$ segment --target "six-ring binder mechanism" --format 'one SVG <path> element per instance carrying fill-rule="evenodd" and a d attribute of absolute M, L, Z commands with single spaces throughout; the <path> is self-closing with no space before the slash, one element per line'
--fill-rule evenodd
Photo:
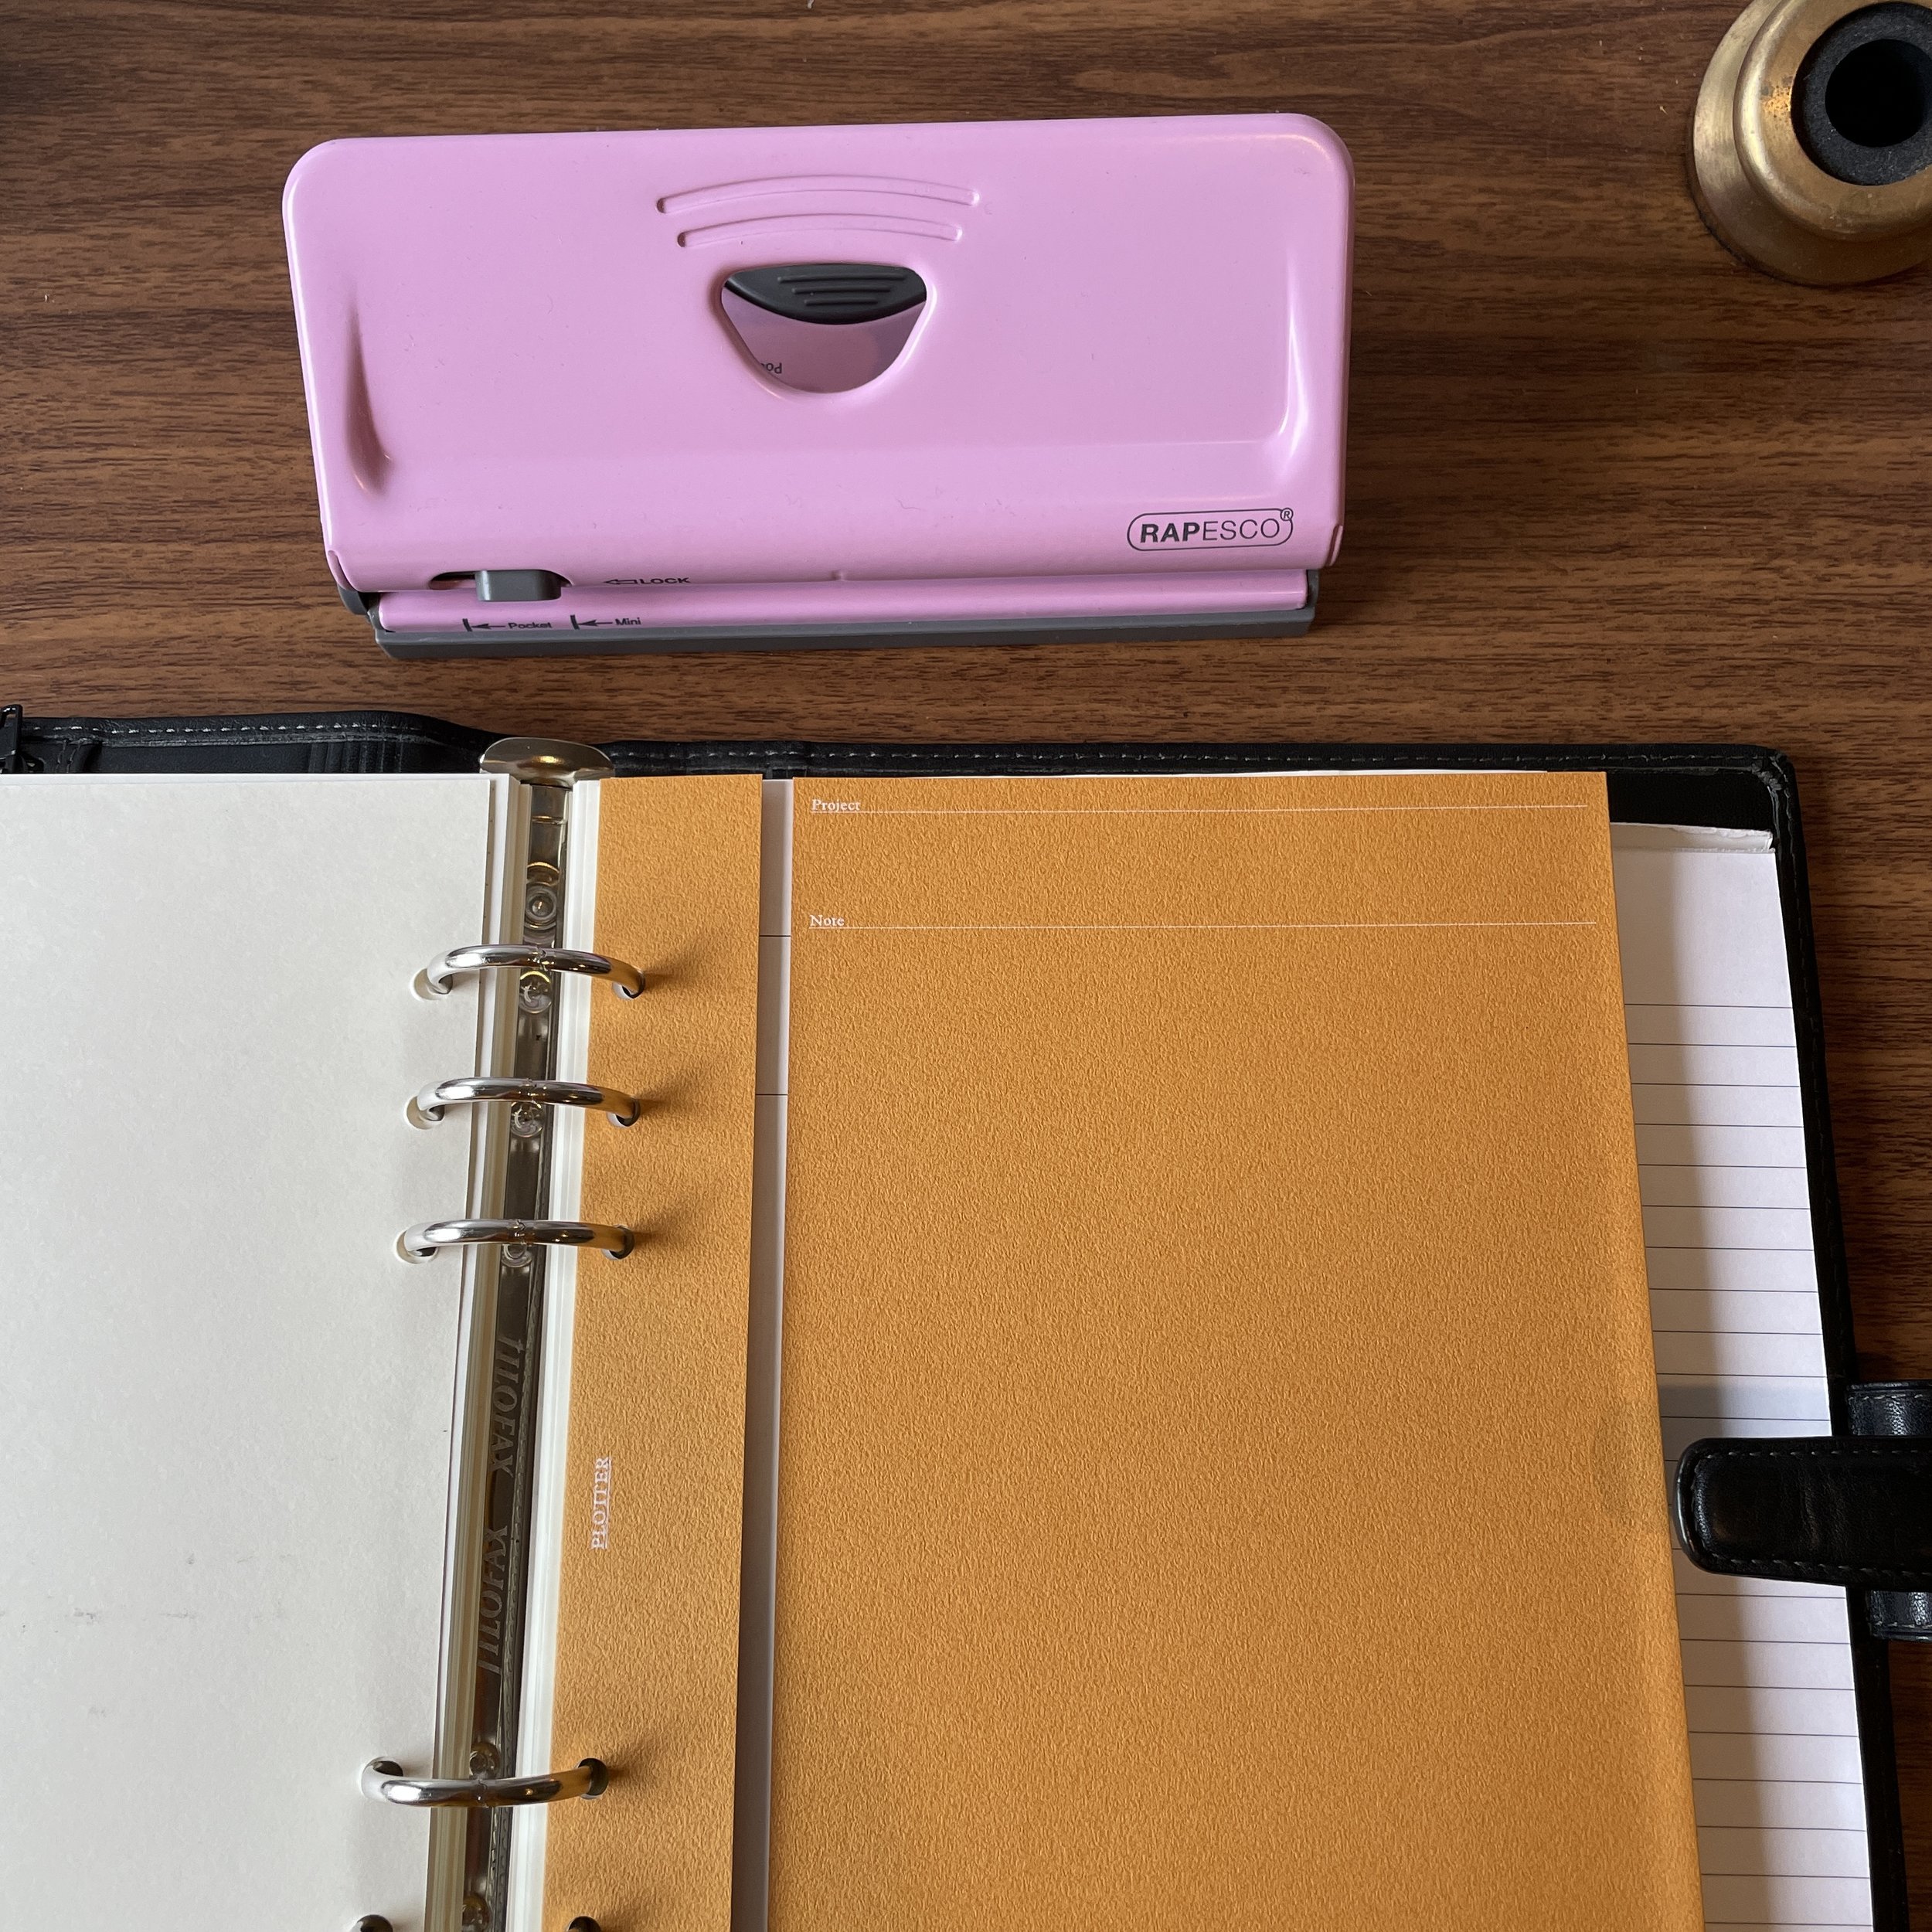
<path fill-rule="evenodd" d="M 554 1197 L 571 1172 L 585 1117 L 599 1111 L 626 1128 L 644 1111 L 639 1097 L 566 1075 L 562 1060 L 573 1006 L 600 980 L 618 998 L 641 997 L 645 980 L 634 966 L 566 944 L 573 784 L 614 775 L 610 762 L 593 747 L 516 737 L 498 741 L 483 755 L 481 770 L 506 781 L 501 789 L 492 939 L 451 950 L 425 966 L 413 990 L 437 998 L 467 975 L 481 985 L 481 1073 L 444 1078 L 406 1100 L 409 1119 L 427 1131 L 472 1131 L 471 1199 L 466 1212 L 409 1226 L 397 1243 L 405 1259 L 448 1268 L 447 1249 L 464 1269 L 458 1411 L 435 1773 L 420 1776 L 380 1756 L 362 1767 L 361 1787 L 370 1798 L 432 1811 L 425 1926 L 432 1932 L 502 1932 L 512 1886 L 512 1828 L 518 1808 L 599 1796 L 610 1774 L 595 1758 L 566 1768 L 519 1770 L 546 1303 L 563 1252 L 589 1247 L 621 1258 L 633 1252 L 634 1229 L 553 1216 Z M 389 1932 L 389 1921 L 375 1916 L 359 1920 L 355 1932 Z M 594 1920 L 572 1920 L 573 1932 L 597 1932 Z"/>

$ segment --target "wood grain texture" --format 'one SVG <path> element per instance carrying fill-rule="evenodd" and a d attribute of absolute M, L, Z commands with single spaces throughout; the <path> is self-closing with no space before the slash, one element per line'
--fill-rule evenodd
<path fill-rule="evenodd" d="M 0 698 L 42 713 L 135 713 L 372 706 L 578 737 L 790 735 L 843 738 L 1712 738 L 1771 743 L 1797 760 L 1808 814 L 1843 1192 L 1864 1365 L 1871 1374 L 1932 1374 L 1932 751 L 1926 507 L 1932 471 L 1932 281 L 1922 274 L 1864 290 L 1800 291 L 1744 270 L 1706 235 L 1683 184 L 1685 133 L 1699 76 L 1733 11 L 1727 2 L 1246 0 L 694 0 L 677 8 L 598 0 L 342 0 L 303 9 L 232 0 L 0 0 Z M 1286 109 L 1325 118 L 1355 153 L 1359 194 L 1349 537 L 1305 641 L 400 665 L 336 604 L 322 566 L 277 203 L 286 169 L 315 141 L 357 134 Z M 1914 1895 L 1932 1923 L 1932 1656 L 1895 1652 Z"/>

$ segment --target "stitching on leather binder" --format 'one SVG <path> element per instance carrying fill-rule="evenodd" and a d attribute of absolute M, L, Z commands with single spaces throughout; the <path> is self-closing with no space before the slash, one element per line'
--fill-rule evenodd
<path fill-rule="evenodd" d="M 1709 1556 L 1697 1566 L 1717 1573 L 1753 1575 L 1774 1571 L 1795 1580 L 1815 1581 L 1836 1584 L 1853 1582 L 1866 1583 L 1873 1587 L 1904 1594 L 1919 1594 L 1910 1586 L 1877 1581 L 1917 1573 L 1906 1566 L 1885 1569 L 1873 1566 L 1801 1563 L 1773 1558 L 1742 1560 Z"/>
<path fill-rule="evenodd" d="M 332 717 L 128 723 L 114 720 L 32 723 L 32 735 L 42 743 L 60 747 L 95 747 L 121 743 L 186 748 L 199 741 L 213 740 L 248 745 L 293 745 L 305 741 L 387 750 L 419 746 L 459 753 L 462 748 L 421 729 L 365 720 L 366 714 Z"/>
<path fill-rule="evenodd" d="M 292 720 L 286 723 L 172 723 L 157 728 L 122 726 L 110 721 L 77 735 L 103 738 L 131 737 L 145 738 L 274 736 L 317 736 L 428 740 L 419 732 L 398 732 L 379 726 L 344 726 L 333 722 Z"/>

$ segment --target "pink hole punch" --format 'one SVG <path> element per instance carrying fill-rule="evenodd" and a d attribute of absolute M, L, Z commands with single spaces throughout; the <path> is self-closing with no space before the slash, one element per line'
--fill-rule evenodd
<path fill-rule="evenodd" d="M 325 547 L 342 596 L 399 657 L 1299 634 L 1342 538 L 1352 209 L 1349 158 L 1329 130 L 1304 116 L 1261 115 L 1107 121 L 353 140 L 315 148 L 291 172 L 284 206 Z"/>

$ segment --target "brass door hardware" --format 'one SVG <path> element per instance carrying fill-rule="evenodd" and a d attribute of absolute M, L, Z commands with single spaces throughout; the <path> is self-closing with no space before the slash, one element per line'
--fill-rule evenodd
<path fill-rule="evenodd" d="M 1703 77 L 1692 123 L 1692 181 L 1699 209 L 1718 239 L 1748 263 L 1791 281 L 1816 285 L 1856 283 L 1895 274 L 1932 257 L 1932 8 L 1906 0 L 1860 6 L 1855 0 L 1753 0 L 1723 37 Z"/>

